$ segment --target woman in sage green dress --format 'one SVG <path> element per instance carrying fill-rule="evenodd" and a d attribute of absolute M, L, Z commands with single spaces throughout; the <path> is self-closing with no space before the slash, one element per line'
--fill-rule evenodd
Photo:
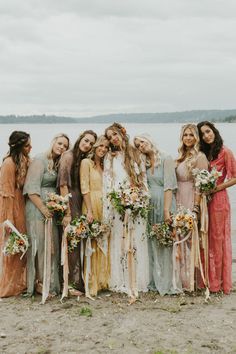
<path fill-rule="evenodd" d="M 175 192 L 177 188 L 177 183 L 176 179 L 174 162 L 172 158 L 165 153 L 158 150 L 151 138 L 145 133 L 134 138 L 134 143 L 141 153 L 145 154 L 146 160 L 147 176 L 147 180 L 150 196 L 151 194 L 151 208 L 149 214 L 149 222 L 150 226 L 164 221 L 169 223 L 170 219 L 170 213 L 175 211 L 176 204 L 175 201 Z M 171 294 L 177 293 L 176 292 L 173 287 L 172 278 L 173 274 L 172 257 L 172 247 L 166 247 L 159 244 L 156 238 L 150 238 L 148 234 L 149 267 L 150 280 L 148 288 L 153 291 L 158 291 L 160 295 Z"/>
<path fill-rule="evenodd" d="M 39 293 L 43 292 L 44 272 L 45 235 L 46 232 L 45 223 L 49 222 L 48 220 L 52 218 L 52 225 L 51 236 L 52 242 L 51 261 L 51 271 L 49 275 L 50 281 L 50 294 L 60 294 L 59 271 L 59 246 L 58 229 L 54 218 L 48 209 L 45 204 L 48 192 L 56 192 L 57 172 L 58 163 L 62 153 L 68 149 L 69 145 L 69 138 L 63 134 L 58 134 L 53 140 L 50 148 L 48 152 L 37 155 L 33 160 L 29 167 L 24 188 L 24 193 L 27 197 L 26 206 L 26 225 L 27 231 L 30 241 L 30 246 L 27 253 L 27 292 L 29 296 L 33 295 L 35 290 Z"/>

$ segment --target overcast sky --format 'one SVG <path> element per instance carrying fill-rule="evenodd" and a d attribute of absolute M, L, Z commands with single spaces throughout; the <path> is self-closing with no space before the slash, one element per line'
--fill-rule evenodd
<path fill-rule="evenodd" d="M 0 0 L 0 114 L 52 114 L 79 117 L 101 114 L 125 112 L 166 112 L 197 109 L 227 109 L 236 108 L 236 0 L 118 0 Z"/>

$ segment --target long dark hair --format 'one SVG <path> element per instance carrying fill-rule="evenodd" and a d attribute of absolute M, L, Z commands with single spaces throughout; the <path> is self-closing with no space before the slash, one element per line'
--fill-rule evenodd
<path fill-rule="evenodd" d="M 79 188 L 80 191 L 80 188 L 79 171 L 81 160 L 85 158 L 89 152 L 89 151 L 85 153 L 80 150 L 79 146 L 81 141 L 84 137 L 85 135 L 89 134 L 93 136 L 94 136 L 96 142 L 97 136 L 97 134 L 92 130 L 87 130 L 83 132 L 76 141 L 72 150 L 73 157 L 73 161 L 71 169 L 71 174 L 72 188 Z"/>
<path fill-rule="evenodd" d="M 217 158 L 220 151 L 223 145 L 223 140 L 218 130 L 213 123 L 212 123 L 208 121 L 203 121 L 197 124 L 200 138 L 200 150 L 206 154 L 208 160 L 214 160 Z M 208 144 L 203 141 L 203 134 L 201 130 L 201 128 L 204 126 L 208 126 L 213 132 L 215 136 L 214 142 L 212 144 Z"/>
<path fill-rule="evenodd" d="M 6 158 L 11 157 L 16 166 L 16 183 L 18 187 L 19 187 L 21 179 L 26 175 L 30 160 L 29 156 L 24 156 L 22 151 L 24 147 L 27 143 L 30 138 L 29 134 L 23 131 L 13 131 L 10 136 L 9 139 L 8 146 L 9 144 L 9 150 L 7 154 L 4 158 L 3 162 Z"/>

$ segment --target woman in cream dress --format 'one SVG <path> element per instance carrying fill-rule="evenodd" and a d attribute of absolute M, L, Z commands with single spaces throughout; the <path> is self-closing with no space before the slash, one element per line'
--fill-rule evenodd
<path fill-rule="evenodd" d="M 110 244 L 111 273 L 109 285 L 109 288 L 114 291 L 127 293 L 130 298 L 130 303 L 134 302 L 138 296 L 138 291 L 147 291 L 149 279 L 147 239 L 145 235 L 146 225 L 146 221 L 141 218 L 133 219 L 127 211 L 124 221 L 121 216 L 115 209 L 107 196 L 114 190 L 118 190 L 120 183 L 126 182 L 129 187 L 133 186 L 137 186 L 146 193 L 146 172 L 145 167 L 141 160 L 139 151 L 129 144 L 129 138 L 124 127 L 118 123 L 114 123 L 106 129 L 105 134 L 109 141 L 112 150 L 107 153 L 104 163 L 104 203 L 103 207 L 105 219 L 111 221 L 112 225 L 111 229 Z"/>

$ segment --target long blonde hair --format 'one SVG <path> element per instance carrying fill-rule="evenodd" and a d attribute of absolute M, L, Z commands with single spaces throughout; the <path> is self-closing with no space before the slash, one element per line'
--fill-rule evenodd
<path fill-rule="evenodd" d="M 105 137 L 109 140 L 107 133 L 110 130 L 117 132 L 122 139 L 122 150 L 123 148 L 125 158 L 124 159 L 124 163 L 125 169 L 129 176 L 131 181 L 134 185 L 141 185 L 143 182 L 141 167 L 141 160 L 139 151 L 135 148 L 129 143 L 129 137 L 127 133 L 126 134 L 126 129 L 120 124 L 115 122 L 105 130 Z M 138 175 L 135 169 L 135 163 L 136 163 L 140 173 Z M 112 150 L 112 145 L 111 148 Z"/>
<path fill-rule="evenodd" d="M 67 151 L 69 148 L 70 142 L 69 138 L 66 134 L 62 133 L 59 133 L 53 138 L 51 142 L 50 147 L 47 151 L 46 154 L 46 156 L 48 160 L 48 164 L 47 169 L 49 173 L 51 173 L 55 170 L 57 171 L 59 163 L 60 157 L 62 156 L 58 156 L 55 161 L 53 158 L 53 148 L 54 144 L 57 140 L 57 139 L 62 137 L 66 139 L 67 139 L 68 143 L 68 147 Z"/>
<path fill-rule="evenodd" d="M 146 159 L 145 164 L 146 162 L 146 167 L 147 169 L 150 168 L 153 175 L 154 171 L 154 167 L 156 167 L 160 165 L 161 163 L 161 158 L 159 149 L 158 149 L 156 144 L 153 141 L 151 137 L 147 134 L 141 134 L 136 136 L 135 136 L 133 141 L 136 148 L 138 149 L 137 139 L 139 140 L 143 140 L 147 142 L 151 145 L 151 147 L 153 154 L 153 158 L 151 158 L 151 155 L 146 153 L 145 152 Z"/>
<path fill-rule="evenodd" d="M 182 125 L 180 136 L 180 145 L 178 149 L 178 153 L 179 153 L 177 160 L 176 158 L 177 167 L 181 162 L 185 161 L 187 169 L 189 175 L 191 175 L 191 172 L 194 167 L 196 163 L 197 158 L 199 154 L 200 148 L 200 140 L 197 126 L 194 124 L 189 123 L 183 126 Z M 194 136 L 195 140 L 194 146 L 189 149 L 184 145 L 183 141 L 183 137 L 186 130 L 186 129 L 190 129 Z"/>

